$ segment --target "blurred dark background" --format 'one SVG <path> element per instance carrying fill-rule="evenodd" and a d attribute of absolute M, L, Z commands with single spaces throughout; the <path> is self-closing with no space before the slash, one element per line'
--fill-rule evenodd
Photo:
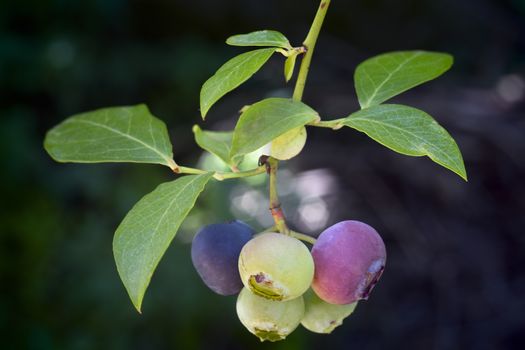
<path fill-rule="evenodd" d="M 214 159 L 202 153 L 192 140 L 191 125 L 199 122 L 205 129 L 231 129 L 240 107 L 271 95 L 290 95 L 292 84 L 286 85 L 282 76 L 282 58 L 276 56 L 252 80 L 217 104 L 204 123 L 199 120 L 198 99 L 200 86 L 224 61 L 244 50 L 222 44 L 229 35 L 267 28 L 283 31 L 296 46 L 303 40 L 317 7 L 318 1 L 202 0 L 107 0 L 85 1 L 47 0 L 0 1 L 0 154 L 1 158 L 0 265 L 0 330 L 2 349 L 523 349 L 525 345 L 525 79 L 525 1 L 519 0 L 371 0 L 333 1 L 318 45 L 304 100 L 328 118 L 342 117 L 357 109 L 352 76 L 355 66 L 367 57 L 390 50 L 421 49 L 451 52 L 457 59 L 451 72 L 394 100 L 427 110 L 455 137 L 463 153 L 469 175 L 469 183 L 425 158 L 410 158 L 396 154 L 352 130 L 309 129 L 309 142 L 303 154 L 284 165 L 281 177 L 285 211 L 295 228 L 314 235 L 340 220 L 357 218 L 374 226 L 386 240 L 389 261 L 384 276 L 369 301 L 362 302 L 351 317 L 330 336 L 313 335 L 300 328 L 283 343 L 261 344 L 242 327 L 235 315 L 235 297 L 220 297 L 205 289 L 189 261 L 189 243 L 198 226 L 240 217 L 258 229 L 269 224 L 264 176 L 251 182 L 235 181 L 209 186 L 159 266 L 145 299 L 142 316 L 135 312 L 117 275 L 111 251 L 112 233 L 131 206 L 159 183 L 173 178 L 167 168 L 144 165 L 80 165 L 55 163 L 43 152 L 42 143 L 46 130 L 72 114 L 105 106 L 147 103 L 154 114 L 167 122 L 174 146 L 175 159 L 184 165 L 219 166 Z"/>

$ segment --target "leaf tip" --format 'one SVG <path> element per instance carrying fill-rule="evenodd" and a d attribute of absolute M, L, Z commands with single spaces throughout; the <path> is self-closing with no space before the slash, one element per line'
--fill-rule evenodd
<path fill-rule="evenodd" d="M 442 53 L 447 60 L 450 64 L 451 66 L 455 61 L 455 59 L 453 55 L 448 53 Z"/>
<path fill-rule="evenodd" d="M 134 106 L 130 106 L 131 108 L 142 109 L 148 112 L 149 114 L 150 112 L 150 110 L 147 104 L 145 103 L 139 103 Z"/>
<path fill-rule="evenodd" d="M 50 151 L 49 136 L 50 131 L 49 130 L 46 134 L 42 143 L 42 145 L 45 151 L 51 156 L 52 156 Z"/>
<path fill-rule="evenodd" d="M 206 97 L 206 88 L 207 82 L 205 82 L 201 88 L 200 95 L 200 103 L 199 108 L 202 120 L 205 120 L 207 114 L 211 106 L 209 104 Z"/>
<path fill-rule="evenodd" d="M 54 128 L 47 132 L 42 144 L 44 149 L 49 156 L 53 161 L 63 163 L 67 161 L 63 159 L 62 159 L 60 151 L 60 149 L 57 149 L 56 144 L 50 140 L 52 138 L 51 134 L 54 130 Z"/>
<path fill-rule="evenodd" d="M 467 173 L 465 169 L 461 170 L 463 171 L 458 172 L 458 174 L 465 182 L 469 182 Z"/>
<path fill-rule="evenodd" d="M 195 134 L 201 131 L 201 127 L 200 129 L 199 125 L 195 124 L 192 128 L 192 132 Z"/>
<path fill-rule="evenodd" d="M 138 295 L 135 297 L 133 297 L 130 295 L 133 305 L 138 313 L 142 315 L 142 307 L 143 295 Z"/>
<path fill-rule="evenodd" d="M 454 56 L 450 54 L 446 53 L 441 53 L 441 54 L 443 57 L 444 62 L 444 66 L 442 74 L 450 70 L 454 63 Z"/>
<path fill-rule="evenodd" d="M 209 109 L 210 108 L 206 106 L 201 102 L 200 108 L 200 112 L 202 120 L 205 120 L 207 113 Z"/>
<path fill-rule="evenodd" d="M 457 166 L 453 171 L 458 175 L 466 182 L 468 182 L 468 176 L 464 161 L 461 152 L 458 147 L 457 149 L 459 154 L 460 160 L 459 164 Z"/>

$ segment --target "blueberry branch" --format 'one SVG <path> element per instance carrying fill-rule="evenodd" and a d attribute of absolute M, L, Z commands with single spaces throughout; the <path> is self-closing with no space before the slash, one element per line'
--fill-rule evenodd
<path fill-rule="evenodd" d="M 330 1 L 331 0 L 322 0 L 320 4 L 312 25 L 301 49 L 301 53 L 305 52 L 300 68 L 293 95 L 293 100 L 300 101 L 302 98 L 314 50 Z M 271 157 L 263 156 L 260 161 L 260 165 L 266 165 L 267 171 L 270 177 L 269 181 L 270 209 L 272 216 L 279 231 L 284 234 L 293 236 L 311 243 L 316 241 L 308 236 L 295 232 L 290 231 L 287 225 L 278 196 L 277 189 L 277 178 L 278 160 Z"/>
<path fill-rule="evenodd" d="M 330 3 L 330 0 L 322 0 L 320 4 L 317 12 L 309 32 L 302 46 L 306 49 L 306 53 L 302 61 L 293 95 L 293 99 L 299 101 L 302 99 L 303 94 L 314 50 L 324 19 Z"/>
<path fill-rule="evenodd" d="M 286 223 L 285 217 L 279 200 L 277 188 L 277 175 L 278 165 L 279 161 L 274 158 L 266 156 L 262 156 L 259 163 L 266 166 L 266 170 L 269 175 L 269 185 L 270 207 L 270 211 L 275 223 L 277 229 L 280 233 L 288 235 L 291 233 Z"/>

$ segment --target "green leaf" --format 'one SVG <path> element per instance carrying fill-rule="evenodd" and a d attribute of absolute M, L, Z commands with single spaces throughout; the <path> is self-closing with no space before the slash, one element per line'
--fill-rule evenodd
<path fill-rule="evenodd" d="M 293 75 L 296 62 L 298 56 L 298 52 L 294 51 L 287 58 L 285 62 L 284 71 L 285 78 L 286 82 L 290 81 Z"/>
<path fill-rule="evenodd" d="M 233 162 L 230 157 L 230 153 L 233 135 L 233 132 L 228 132 L 206 131 L 202 130 L 197 124 L 193 128 L 196 143 L 203 149 L 215 155 L 225 162 L 228 165 L 233 166 L 237 166 L 239 162 Z"/>
<path fill-rule="evenodd" d="M 72 116 L 53 128 L 47 133 L 44 143 L 44 147 L 51 157 L 58 162 L 98 163 L 103 162 L 128 162 L 162 164 L 174 169 L 178 166 L 173 160 L 172 148 L 166 126 L 163 121 L 153 116 L 145 105 L 105 108 Z"/>
<path fill-rule="evenodd" d="M 117 229 L 113 241 L 113 252 L 119 274 L 136 309 L 140 312 L 143 298 L 152 276 L 159 262 L 176 234 L 179 227 L 195 203 L 198 197 L 213 174 L 209 174 L 184 176 L 174 181 L 162 184 L 153 191 L 145 196 L 131 209 Z"/>
<path fill-rule="evenodd" d="M 357 67 L 354 77 L 356 91 L 361 108 L 365 108 L 377 105 L 403 92 L 423 83 L 436 78 L 448 70 L 453 65 L 453 58 L 450 54 L 420 51 L 400 51 L 378 55 L 363 62 Z"/>
<path fill-rule="evenodd" d="M 342 120 L 342 124 L 363 132 L 376 141 L 385 146 L 399 153 L 411 156 L 427 156 L 435 162 L 452 171 L 467 181 L 467 176 L 462 156 L 457 144 L 445 129 L 441 126 L 428 114 L 415 108 L 401 105 L 385 104 L 361 110 Z"/>
<path fill-rule="evenodd" d="M 228 61 L 210 78 L 203 84 L 200 94 L 200 104 L 201 114 L 204 119 L 210 108 L 222 97 L 229 92 L 233 90 L 250 78 L 254 74 L 263 66 L 276 50 L 275 48 L 267 48 L 247 52 L 237 56 Z"/>
<path fill-rule="evenodd" d="M 259 46 L 278 47 L 286 49 L 293 49 L 288 39 L 281 33 L 277 31 L 269 30 L 262 30 L 245 34 L 241 34 L 232 36 L 227 39 L 226 44 L 234 46 Z"/>
<path fill-rule="evenodd" d="M 260 148 L 279 136 L 291 130 L 305 125 L 309 123 L 320 119 L 317 112 L 302 102 L 284 98 L 268 98 L 252 105 L 242 113 L 236 126 L 234 132 L 231 153 L 232 159 L 236 159 L 243 155 L 247 154 Z"/>

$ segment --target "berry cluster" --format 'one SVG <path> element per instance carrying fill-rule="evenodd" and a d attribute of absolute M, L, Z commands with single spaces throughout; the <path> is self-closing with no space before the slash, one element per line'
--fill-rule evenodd
<path fill-rule="evenodd" d="M 222 295 L 238 295 L 236 308 L 239 319 L 246 328 L 262 340 L 276 341 L 284 339 L 301 324 L 310 331 L 318 333 L 329 333 L 352 313 L 358 301 L 367 298 L 383 272 L 386 260 L 386 250 L 382 239 L 372 227 L 359 221 L 343 221 L 328 228 L 320 234 L 311 251 L 299 240 L 288 235 L 271 232 L 256 234 L 252 228 L 239 220 L 229 223 L 208 225 L 200 230 L 193 239 L 191 254 L 193 263 L 198 273 L 206 285 L 215 292 Z"/>

